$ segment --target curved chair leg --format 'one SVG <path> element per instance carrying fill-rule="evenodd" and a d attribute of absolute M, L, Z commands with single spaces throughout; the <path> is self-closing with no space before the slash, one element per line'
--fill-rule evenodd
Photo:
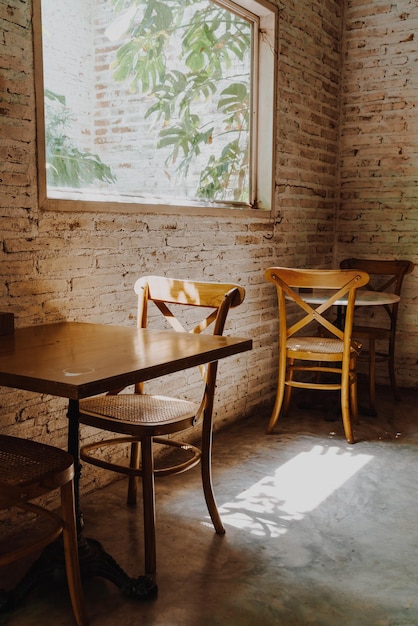
<path fill-rule="evenodd" d="M 143 495 L 144 538 L 145 566 L 145 573 L 152 577 L 156 572 L 156 542 L 155 519 L 155 501 L 154 478 L 154 466 L 152 446 L 152 437 L 146 437 L 141 440 L 142 481 Z"/>
<path fill-rule="evenodd" d="M 220 535 L 225 534 L 225 530 L 218 510 L 214 494 L 212 482 L 211 459 L 212 437 L 212 425 L 207 423 L 204 419 L 202 429 L 201 465 L 201 471 L 202 483 L 206 504 L 213 524 L 215 529 L 216 533 Z"/>
<path fill-rule="evenodd" d="M 292 392 L 292 387 L 288 385 L 289 386 L 285 386 L 284 395 L 284 399 L 282 408 L 282 412 L 285 417 L 287 415 L 289 410 Z"/>
<path fill-rule="evenodd" d="M 292 387 L 290 384 L 286 385 L 285 383 L 284 392 L 284 396 L 282 410 L 283 415 L 287 416 L 289 409 L 291 400 L 292 392 Z M 291 382 L 294 377 L 294 372 L 292 368 L 294 364 L 294 359 L 289 359 L 289 366 L 287 378 L 287 382 Z"/>
<path fill-rule="evenodd" d="M 267 434 L 271 434 L 278 420 L 281 410 L 283 402 L 285 391 L 285 387 L 286 367 L 281 365 L 279 361 L 279 367 L 277 389 L 275 402 L 272 413 L 266 432 Z"/>
<path fill-rule="evenodd" d="M 358 401 L 357 388 L 357 384 L 355 380 L 350 384 L 350 408 L 351 422 L 356 423 L 354 424 L 359 424 Z"/>
<path fill-rule="evenodd" d="M 61 487 L 61 505 L 62 517 L 64 521 L 63 535 L 63 539 L 65 558 L 65 564 L 69 591 L 74 615 L 78 626 L 86 626 L 89 622 L 83 598 L 83 592 L 80 575 L 78 549 L 74 502 L 74 486 L 72 480 Z"/>
<path fill-rule="evenodd" d="M 280 414 L 281 408 L 283 402 L 284 388 L 284 384 L 283 387 L 278 388 L 276 395 L 275 403 L 271 417 L 266 431 L 268 435 L 272 433 L 277 422 Z"/>
<path fill-rule="evenodd" d="M 354 443 L 354 439 L 352 431 L 351 421 L 350 417 L 349 394 L 349 388 L 350 384 L 349 375 L 342 375 L 341 398 L 341 404 L 343 424 L 346 439 L 349 444 Z"/>

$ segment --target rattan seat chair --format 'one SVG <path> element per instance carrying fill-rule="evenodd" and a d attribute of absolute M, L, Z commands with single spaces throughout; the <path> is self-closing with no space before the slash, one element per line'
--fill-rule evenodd
<path fill-rule="evenodd" d="M 62 536 L 66 574 L 73 611 L 78 626 L 86 626 L 88 621 L 81 584 L 74 505 L 74 489 L 73 485 L 74 465 L 72 456 L 61 449 L 33 441 L 0 434 L 0 510 L 18 508 L 34 515 L 31 526 L 22 533 L 12 533 L 13 541 L 9 535 L 1 537 L 0 566 L 6 566 L 27 556 L 38 552 Z M 60 515 L 32 501 L 56 489 L 60 489 L 61 503 Z M 13 589 L 11 592 L 1 592 L 1 601 L 4 609 L 14 608 L 20 600 Z M 47 519 L 45 527 L 40 521 Z"/>
<path fill-rule="evenodd" d="M 211 471 L 212 420 L 218 363 L 214 361 L 201 369 L 202 381 L 202 397 L 200 403 L 164 395 L 150 395 L 144 393 L 144 385 L 139 381 L 135 388 L 135 393 L 115 393 L 82 400 L 80 404 L 80 422 L 96 428 L 116 433 L 123 436 L 82 445 L 80 456 L 86 462 L 127 475 L 129 479 L 128 504 L 135 505 L 138 477 L 142 478 L 142 489 L 144 524 L 145 573 L 153 577 L 156 571 L 156 556 L 154 476 L 164 476 L 184 472 L 200 463 L 204 496 L 216 533 L 221 534 L 225 532 L 216 504 L 212 486 Z M 138 328 L 148 327 L 149 308 L 162 314 L 170 329 L 179 332 L 186 332 L 184 314 L 192 327 L 188 332 L 201 333 L 211 326 L 214 335 L 222 335 L 229 310 L 241 304 L 246 291 L 238 285 L 184 280 L 152 276 L 139 278 L 134 287 L 138 297 Z M 166 445 L 181 452 L 181 458 L 168 466 L 155 467 L 153 444 Z M 131 446 L 130 463 L 125 465 L 106 460 L 100 452 L 107 447 L 127 443 Z M 167 436 L 192 428 L 201 422 L 202 428 L 200 445 L 181 442 Z M 197 309 L 201 309 L 198 324 L 196 318 Z"/>
<path fill-rule="evenodd" d="M 382 305 L 379 309 L 383 307 L 386 314 L 387 323 L 383 322 L 374 325 L 372 319 L 363 324 L 354 323 L 353 336 L 362 342 L 366 342 L 366 349 L 362 353 L 361 358 L 365 357 L 368 361 L 369 405 L 369 411 L 372 415 L 376 415 L 375 394 L 376 362 L 387 362 L 391 386 L 395 399 L 400 400 L 400 395 L 396 380 L 395 369 L 395 357 L 397 322 L 399 306 L 399 302 L 388 305 Z M 386 260 L 347 258 L 340 262 L 341 269 L 356 269 L 368 272 L 370 279 L 366 289 L 381 292 L 390 292 L 400 296 L 404 278 L 414 270 L 414 264 L 408 260 Z"/>
<path fill-rule="evenodd" d="M 272 433 L 281 412 L 287 414 L 293 388 L 333 391 L 340 390 L 342 417 L 345 436 L 348 443 L 354 443 L 351 421 L 358 422 L 356 372 L 356 357 L 362 345 L 352 340 L 352 327 L 356 289 L 367 283 L 369 277 L 365 272 L 349 270 L 309 270 L 275 267 L 271 267 L 265 271 L 265 278 L 276 286 L 278 301 L 279 325 L 279 356 L 277 393 L 274 407 L 267 429 L 267 433 Z M 344 328 L 340 329 L 327 314 L 336 301 L 345 297 L 347 301 Z M 314 289 L 327 290 L 324 302 L 318 305 L 311 305 L 304 300 L 304 290 L 312 291 Z M 330 375 L 338 379 L 332 382 L 325 379 L 323 375 Z M 320 329 L 324 329 L 327 336 L 321 336 Z"/>

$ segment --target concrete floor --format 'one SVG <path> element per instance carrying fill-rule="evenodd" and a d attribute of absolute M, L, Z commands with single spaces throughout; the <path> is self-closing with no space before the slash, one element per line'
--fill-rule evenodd
<path fill-rule="evenodd" d="M 294 401 L 289 416 L 280 420 L 273 436 L 263 434 L 267 420 L 254 417 L 216 434 L 214 444 L 214 484 L 226 531 L 223 537 L 214 535 L 201 492 L 199 469 L 157 481 L 158 598 L 147 603 L 126 599 L 113 584 L 98 578 L 85 582 L 86 600 L 92 626 L 296 626 L 300 625 L 331 626 L 418 626 L 418 390 L 403 391 L 401 402 L 395 403 L 388 389 L 378 389 L 379 417 L 361 417 L 361 425 L 355 428 L 357 443 L 351 446 L 344 441 L 341 421 L 325 421 L 323 409 L 301 410 Z M 125 506 L 125 480 L 83 498 L 86 535 L 99 539 L 132 577 L 143 573 L 141 514 Z M 21 608 L 0 618 L 0 623 L 12 626 L 74 626 L 66 589 L 33 591 Z"/>

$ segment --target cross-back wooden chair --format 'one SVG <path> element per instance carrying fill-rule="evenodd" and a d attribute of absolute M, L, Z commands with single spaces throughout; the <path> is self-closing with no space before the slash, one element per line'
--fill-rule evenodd
<path fill-rule="evenodd" d="M 74 461 L 70 454 L 60 449 L 37 442 L 4 435 L 0 435 L 0 510 L 19 508 L 35 515 L 32 526 L 37 528 L 28 527 L 24 533 L 9 533 L 1 537 L 0 566 L 9 566 L 10 564 L 38 552 L 62 535 L 68 586 L 74 615 L 78 626 L 86 626 L 88 621 L 81 584 L 75 516 L 73 479 L 74 475 Z M 32 588 L 25 578 L 10 592 L 0 592 L 0 603 L 4 609 L 14 608 Z M 59 488 L 62 501 L 60 515 L 31 501 Z M 38 517 L 47 521 L 45 527 L 37 521 Z"/>
<path fill-rule="evenodd" d="M 400 400 L 400 395 L 396 380 L 395 367 L 395 357 L 397 322 L 399 306 L 399 302 L 389 305 L 382 305 L 387 315 L 387 325 L 382 322 L 377 326 L 370 322 L 363 324 L 354 324 L 353 333 L 356 338 L 363 342 L 367 342 L 367 349 L 362 354 L 368 361 L 369 395 L 369 410 L 370 414 L 376 414 L 375 399 L 376 362 L 387 362 L 391 386 L 395 399 Z M 390 292 L 400 296 L 404 278 L 414 270 L 414 264 L 408 260 L 384 260 L 347 258 L 340 262 L 341 269 L 356 269 L 368 272 L 370 279 L 366 287 L 369 291 Z M 376 350 L 378 341 L 381 348 Z"/>
<path fill-rule="evenodd" d="M 200 403 L 159 395 L 144 394 L 144 384 L 139 381 L 135 388 L 135 393 L 114 393 L 80 401 L 81 423 L 124 436 L 82 446 L 80 455 L 82 460 L 129 476 L 128 504 L 136 504 L 136 488 L 138 477 L 142 478 L 144 517 L 145 574 L 154 575 L 156 569 L 155 513 L 154 498 L 154 477 L 184 472 L 200 463 L 205 499 L 216 533 L 221 534 L 225 532 L 216 504 L 212 486 L 211 471 L 212 421 L 218 362 L 213 362 L 201 368 L 202 380 L 202 398 Z M 188 332 L 200 333 L 211 327 L 213 335 L 222 335 L 229 310 L 241 304 L 246 292 L 238 284 L 194 281 L 152 276 L 145 276 L 136 282 L 135 291 L 138 295 L 138 327 L 145 329 L 148 325 L 149 302 L 155 304 L 171 329 L 177 332 L 187 332 L 180 319 L 182 312 L 188 314 L 197 307 L 202 308 L 203 319 Z M 154 466 L 153 443 L 171 446 L 184 453 L 184 458 L 173 465 L 159 469 Z M 127 443 L 131 445 L 130 464 L 126 466 L 104 460 L 97 452 L 104 447 Z M 193 427 L 202 422 L 200 446 L 180 442 L 167 436 Z"/>
<path fill-rule="evenodd" d="M 265 278 L 276 286 L 278 301 L 279 325 L 279 357 L 277 395 L 267 432 L 272 433 L 281 412 L 287 414 L 293 388 L 312 389 L 327 391 L 340 390 L 343 426 L 346 438 L 349 443 L 354 443 L 351 421 L 350 404 L 353 421 L 358 421 L 356 377 L 356 356 L 361 346 L 352 340 L 351 336 L 356 289 L 367 283 L 368 275 L 364 272 L 358 271 L 297 269 L 277 267 L 271 267 L 265 271 Z M 344 328 L 340 329 L 327 314 L 336 301 L 347 298 Z M 326 290 L 323 303 L 315 306 L 304 301 L 304 290 L 311 291 L 315 289 Z M 334 379 L 338 375 L 337 382 L 325 380 L 322 374 L 332 374 Z M 327 336 L 320 336 L 318 329 L 325 329 Z M 311 381 L 306 374 L 315 374 Z"/>

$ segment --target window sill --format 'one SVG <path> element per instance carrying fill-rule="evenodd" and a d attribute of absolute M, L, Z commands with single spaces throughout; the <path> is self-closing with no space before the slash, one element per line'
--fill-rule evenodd
<path fill-rule="evenodd" d="M 174 204 L 170 205 L 152 204 L 142 204 L 126 202 L 112 202 L 54 199 L 49 198 L 40 204 L 41 210 L 49 211 L 78 213 L 76 212 L 103 213 L 131 214 L 173 215 L 177 215 L 231 217 L 233 214 L 235 218 L 239 216 L 257 219 L 270 220 L 272 215 L 270 210 L 262 209 L 253 209 L 223 205 L 193 204 L 186 205 Z"/>

